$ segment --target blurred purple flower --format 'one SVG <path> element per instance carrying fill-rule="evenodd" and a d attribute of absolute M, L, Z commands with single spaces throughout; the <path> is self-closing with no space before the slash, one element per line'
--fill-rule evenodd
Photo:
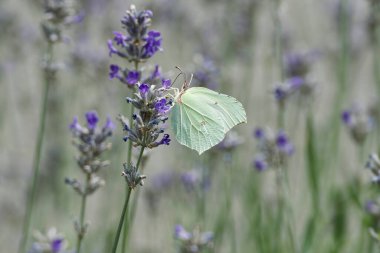
<path fill-rule="evenodd" d="M 254 134 L 255 138 L 259 140 L 263 138 L 264 136 L 264 132 L 262 128 L 256 128 L 254 132 Z"/>
<path fill-rule="evenodd" d="M 126 46 L 125 40 L 126 42 L 127 38 L 127 37 L 122 34 L 121 32 L 116 31 L 112 32 L 114 33 L 114 40 L 116 43 L 116 45 L 122 46 Z"/>
<path fill-rule="evenodd" d="M 95 111 L 90 111 L 85 114 L 85 116 L 87 121 L 87 125 L 89 129 L 93 130 L 95 129 L 99 119 L 98 116 L 97 112 Z"/>
<path fill-rule="evenodd" d="M 345 111 L 343 111 L 341 115 L 341 116 L 343 123 L 347 125 L 348 126 L 350 126 L 352 122 L 351 112 L 347 110 Z"/>
<path fill-rule="evenodd" d="M 115 126 L 110 117 L 107 117 L 105 125 L 103 127 L 104 132 L 106 130 L 111 130 L 111 131 L 115 129 Z"/>
<path fill-rule="evenodd" d="M 162 87 L 165 89 L 169 89 L 170 88 L 172 84 L 170 79 L 162 79 Z"/>
<path fill-rule="evenodd" d="M 150 79 L 151 79 L 153 80 L 158 78 L 161 77 L 161 73 L 160 68 L 158 65 L 155 65 L 154 71 L 152 73 Z"/>
<path fill-rule="evenodd" d="M 190 240 L 192 236 L 191 233 L 186 231 L 182 225 L 178 225 L 178 223 L 175 227 L 174 236 L 176 239 L 182 240 L 186 240 L 184 241 Z"/>
<path fill-rule="evenodd" d="M 141 96 L 142 96 L 144 97 L 149 90 L 149 85 L 144 83 L 139 85 L 139 89 Z"/>
<path fill-rule="evenodd" d="M 169 134 L 164 134 L 162 139 L 160 140 L 159 145 L 169 145 L 171 140 Z"/>
<path fill-rule="evenodd" d="M 166 98 L 161 98 L 160 100 L 156 102 L 155 107 L 156 110 L 161 114 L 166 114 L 171 108 L 170 104 L 168 104 L 168 100 L 167 102 Z"/>
<path fill-rule="evenodd" d="M 109 78 L 111 79 L 116 78 L 120 78 L 119 73 L 120 67 L 118 65 L 112 64 L 110 66 Z"/>
<path fill-rule="evenodd" d="M 113 46 L 112 40 L 108 40 L 107 43 L 109 51 L 109 56 L 112 57 L 112 54 L 119 54 L 118 50 Z"/>
<path fill-rule="evenodd" d="M 129 71 L 126 78 L 126 82 L 130 85 L 135 85 L 140 79 L 140 73 L 137 71 Z"/>
<path fill-rule="evenodd" d="M 158 32 L 153 30 L 148 32 L 148 36 L 145 39 L 145 44 L 142 49 L 142 58 L 149 58 L 153 56 L 157 51 L 162 50 L 161 47 L 162 38 L 161 37 L 160 32 Z"/>
<path fill-rule="evenodd" d="M 51 243 L 51 249 L 52 253 L 59 253 L 61 251 L 63 244 L 63 239 L 61 238 L 56 238 L 58 239 L 54 239 Z"/>
<path fill-rule="evenodd" d="M 277 147 L 283 152 L 288 155 L 290 155 L 293 153 L 294 149 L 293 145 L 289 141 L 287 135 L 282 131 L 280 131 L 277 136 L 276 141 Z"/>
<path fill-rule="evenodd" d="M 259 157 L 254 160 L 254 166 L 259 172 L 263 171 L 268 168 L 268 165 L 264 158 L 260 157 Z"/>
<path fill-rule="evenodd" d="M 73 119 L 72 123 L 69 125 L 69 129 L 71 130 L 74 135 L 78 135 L 82 130 L 82 128 L 79 123 L 78 121 L 78 117 L 76 115 Z"/>

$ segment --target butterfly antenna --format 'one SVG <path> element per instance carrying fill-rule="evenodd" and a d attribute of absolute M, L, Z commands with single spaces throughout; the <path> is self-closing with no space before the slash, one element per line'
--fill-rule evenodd
<path fill-rule="evenodd" d="M 190 77 L 190 79 L 187 85 L 187 89 L 189 87 L 192 81 L 193 77 L 193 72 Z"/>
<path fill-rule="evenodd" d="M 184 76 L 185 81 L 186 83 L 186 80 L 185 73 L 177 66 L 174 67 L 177 68 L 180 72 L 176 77 L 173 82 L 172 86 L 174 86 L 175 83 L 178 78 L 182 75 Z"/>

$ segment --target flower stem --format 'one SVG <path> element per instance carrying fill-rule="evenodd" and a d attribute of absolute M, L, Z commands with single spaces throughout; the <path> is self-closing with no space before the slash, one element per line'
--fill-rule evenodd
<path fill-rule="evenodd" d="M 128 191 L 126 197 L 123 208 L 119 223 L 114 242 L 112 250 L 112 253 L 116 253 L 119 237 L 120 237 L 121 229 L 123 225 L 125 218 L 125 216 L 129 201 L 132 189 L 128 187 Z"/>
<path fill-rule="evenodd" d="M 112 253 L 116 253 L 117 247 L 121 232 L 121 230 L 125 220 L 127 219 L 126 214 L 131 193 L 132 189 L 129 187 L 128 186 L 128 191 L 126 197 L 123 208 L 119 223 L 114 242 L 112 250 Z M 142 159 L 143 152 L 145 147 L 141 147 L 140 153 L 138 159 L 136 166 L 137 171 L 139 167 Z"/>
<path fill-rule="evenodd" d="M 78 231 L 78 235 L 76 249 L 76 253 L 80 253 L 81 245 L 85 232 L 84 224 L 84 220 L 86 207 L 87 194 L 85 191 L 84 194 L 82 196 L 82 200 L 80 214 L 80 231 Z M 88 174 L 87 176 L 85 188 L 85 190 L 86 192 L 90 181 L 90 175 Z"/>
<path fill-rule="evenodd" d="M 128 215 L 125 216 L 125 221 L 126 225 L 124 226 L 123 233 L 122 248 L 122 252 L 125 252 L 127 243 L 128 231 L 129 224 L 128 223 Z M 127 164 L 129 164 L 131 163 L 132 153 L 132 143 L 130 140 L 128 144 L 127 157 Z M 131 103 L 130 108 L 129 123 L 131 127 L 133 123 L 133 117 L 132 119 L 134 112 L 134 108 L 132 104 Z M 134 64 L 135 66 L 135 71 L 138 71 L 138 63 L 136 60 Z M 126 194 L 129 194 L 129 188 L 127 184 L 126 189 Z"/>
<path fill-rule="evenodd" d="M 33 176 L 31 184 L 31 189 L 30 194 L 27 199 L 27 206 L 23 225 L 22 236 L 19 246 L 18 252 L 22 253 L 26 252 L 26 248 L 29 235 L 30 231 L 31 219 L 33 213 L 34 205 L 36 194 L 38 177 L 39 173 L 42 147 L 44 135 L 46 117 L 49 92 L 50 87 L 52 82 L 54 78 L 50 75 L 48 75 L 52 73 L 45 73 L 44 79 L 43 98 L 39 118 L 39 122 L 36 145 L 34 150 L 33 167 Z M 52 43 L 49 43 L 47 48 L 46 55 L 46 67 L 45 72 L 49 71 L 52 62 L 53 56 L 53 47 Z"/>

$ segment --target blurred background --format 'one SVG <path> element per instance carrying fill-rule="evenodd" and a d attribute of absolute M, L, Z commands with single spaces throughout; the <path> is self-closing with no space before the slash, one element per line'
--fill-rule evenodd
<path fill-rule="evenodd" d="M 127 154 L 127 145 L 122 139 L 124 135 L 116 119 L 119 113 L 127 114 L 129 108 L 124 98 L 131 94 L 126 86 L 108 77 L 109 65 L 121 60 L 108 55 L 107 40 L 112 39 L 114 31 L 122 31 L 120 20 L 132 3 L 139 10 L 148 9 L 153 12 L 152 29 L 161 31 L 163 51 L 156 54 L 144 67 L 151 70 L 158 63 L 166 75 L 172 78 L 178 73 L 174 66 L 178 66 L 188 73 L 194 73 L 193 85 L 202 85 L 235 97 L 245 106 L 249 123 L 235 127 L 230 141 L 212 149 L 201 156 L 176 142 L 173 135 L 171 144 L 150 151 L 143 169 L 147 177 L 139 195 L 136 215 L 128 246 L 131 252 L 178 252 L 180 242 L 174 238 L 174 225 L 181 224 L 189 231 L 196 227 L 214 233 L 213 252 L 377 252 L 368 229 L 377 221 L 364 208 L 367 200 L 376 199 L 376 188 L 370 184 L 371 172 L 364 169 L 368 155 L 378 150 L 380 134 L 377 119 L 380 67 L 378 1 L 355 0 L 241 0 L 231 1 L 199 0 L 189 1 L 159 0 L 151 1 L 83 0 L 74 4 L 74 10 L 84 19 L 64 29 L 64 40 L 54 48 L 54 61 L 58 70 L 57 79 L 50 91 L 36 201 L 31 227 L 32 231 L 55 227 L 63 234 L 72 249 L 76 238 L 72 222 L 78 217 L 81 199 L 63 182 L 66 177 L 82 177 L 75 160 L 76 149 L 71 143 L 73 137 L 68 127 L 75 115 L 84 124 L 84 113 L 96 109 L 103 123 L 108 115 L 117 125 L 111 140 L 113 147 L 102 156 L 112 164 L 100 174 L 107 184 L 88 199 L 86 219 L 91 223 L 83 245 L 83 252 L 109 252 L 125 196 L 125 180 L 120 176 Z M 21 1 L 1 0 L 0 5 L 0 141 L 0 243 L 2 252 L 16 252 L 20 240 L 26 200 L 32 176 L 32 165 L 43 86 L 43 58 L 47 45 L 40 24 L 44 16 L 44 6 L 41 0 Z M 278 190 L 278 170 L 269 165 L 264 171 L 258 171 L 256 162 L 261 149 L 254 131 L 259 127 L 277 133 L 281 128 L 294 145 L 294 152 L 286 158 L 286 206 L 281 225 L 276 220 Z M 343 112 L 359 115 L 355 123 L 341 116 Z M 304 90 L 296 90 L 294 82 L 301 78 Z M 199 200 L 204 202 L 204 213 L 199 213 Z M 182 79 L 174 85 L 180 87 Z"/>

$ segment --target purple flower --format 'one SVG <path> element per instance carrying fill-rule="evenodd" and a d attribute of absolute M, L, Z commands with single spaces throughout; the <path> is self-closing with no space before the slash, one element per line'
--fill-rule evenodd
<path fill-rule="evenodd" d="M 198 171 L 192 170 L 193 171 L 189 171 L 182 173 L 181 177 L 180 177 L 183 184 L 186 189 L 186 190 L 190 191 L 194 189 L 196 185 L 200 183 L 201 179 L 200 175 L 199 175 Z"/>
<path fill-rule="evenodd" d="M 379 215 L 380 213 L 380 208 L 378 204 L 374 201 L 372 200 L 370 200 L 366 202 L 364 208 L 366 212 L 372 215 Z"/>
<path fill-rule="evenodd" d="M 150 88 L 148 84 L 143 84 L 145 83 L 141 84 L 140 83 L 139 90 L 141 95 L 144 96 L 145 96 L 147 92 L 148 92 Z"/>
<path fill-rule="evenodd" d="M 112 57 L 112 54 L 119 54 L 118 50 L 113 46 L 112 40 L 108 40 L 107 44 L 108 46 L 109 52 L 109 56 Z"/>
<path fill-rule="evenodd" d="M 76 116 L 73 118 L 73 122 L 69 125 L 69 129 L 71 130 L 74 135 L 76 135 L 80 134 L 80 133 L 82 130 L 82 128 L 78 122 L 78 117 Z"/>
<path fill-rule="evenodd" d="M 89 129 L 95 129 L 99 119 L 96 111 L 90 111 L 85 114 L 85 116 L 87 121 L 87 125 Z"/>
<path fill-rule="evenodd" d="M 110 66 L 109 78 L 111 79 L 116 78 L 120 78 L 120 76 L 118 75 L 120 68 L 118 65 L 112 64 Z"/>
<path fill-rule="evenodd" d="M 310 56 L 309 54 L 293 53 L 287 53 L 284 57 L 284 66 L 286 74 L 289 77 L 300 76 L 304 76 L 308 73 L 311 61 Z"/>
<path fill-rule="evenodd" d="M 286 96 L 286 91 L 281 87 L 276 87 L 274 91 L 274 93 L 276 100 L 283 100 Z"/>
<path fill-rule="evenodd" d="M 162 114 L 166 114 L 171 108 L 171 106 L 167 104 L 167 100 L 164 98 L 160 99 L 160 100 L 156 102 L 155 107 L 155 108 L 158 112 Z"/>
<path fill-rule="evenodd" d="M 59 253 L 61 251 L 63 244 L 63 239 L 59 238 L 60 239 L 54 239 L 51 243 L 51 249 L 52 253 Z"/>
<path fill-rule="evenodd" d="M 165 89 L 169 89 L 170 88 L 172 84 L 170 79 L 162 79 L 162 87 Z"/>
<path fill-rule="evenodd" d="M 352 117 L 350 116 L 352 116 L 350 111 L 343 111 L 341 115 L 341 118 L 344 123 L 345 124 L 349 126 L 350 126 L 352 122 Z"/>
<path fill-rule="evenodd" d="M 279 149 L 280 150 L 285 153 L 289 155 L 290 155 L 293 153 L 294 149 L 293 145 L 289 142 L 288 138 L 285 133 L 280 131 L 277 136 L 276 140 L 276 144 Z"/>
<path fill-rule="evenodd" d="M 171 140 L 169 134 L 164 134 L 164 135 L 163 137 L 159 143 L 159 145 L 169 145 Z"/>
<path fill-rule="evenodd" d="M 298 89 L 299 88 L 304 84 L 305 84 L 305 82 L 304 78 L 297 76 L 293 76 L 295 77 L 292 77 L 287 80 L 290 85 L 291 89 L 294 90 Z"/>
<path fill-rule="evenodd" d="M 153 56 L 157 51 L 161 50 L 161 45 L 162 39 L 160 36 L 160 32 L 154 31 L 153 30 L 148 32 L 148 35 L 145 40 L 145 44 L 143 47 L 143 52 L 142 57 L 145 58 L 149 58 Z"/>
<path fill-rule="evenodd" d="M 109 130 L 111 131 L 115 129 L 115 126 L 110 117 L 107 117 L 105 125 L 103 126 L 103 130 Z"/>
<path fill-rule="evenodd" d="M 264 136 L 264 132 L 262 128 L 256 128 L 254 132 L 254 134 L 255 138 L 259 140 L 263 138 Z"/>
<path fill-rule="evenodd" d="M 117 45 L 124 46 L 126 46 L 125 41 L 128 38 L 122 34 L 123 33 L 117 32 L 115 30 L 114 35 L 115 35 L 114 40 L 115 41 Z"/>
<path fill-rule="evenodd" d="M 254 166 L 259 172 L 263 171 L 268 168 L 268 165 L 265 159 L 259 157 L 254 160 Z"/>
<path fill-rule="evenodd" d="M 129 85 L 135 85 L 140 79 L 140 73 L 137 71 L 129 71 L 127 75 L 126 80 Z"/>
<path fill-rule="evenodd" d="M 157 65 L 155 65 L 155 68 L 151 75 L 150 79 L 154 80 L 155 79 L 159 78 L 161 76 L 161 72 L 159 66 Z"/>
<path fill-rule="evenodd" d="M 192 236 L 191 233 L 187 232 L 182 225 L 176 225 L 175 228 L 174 237 L 180 240 L 182 240 L 186 241 L 190 240 Z"/>

